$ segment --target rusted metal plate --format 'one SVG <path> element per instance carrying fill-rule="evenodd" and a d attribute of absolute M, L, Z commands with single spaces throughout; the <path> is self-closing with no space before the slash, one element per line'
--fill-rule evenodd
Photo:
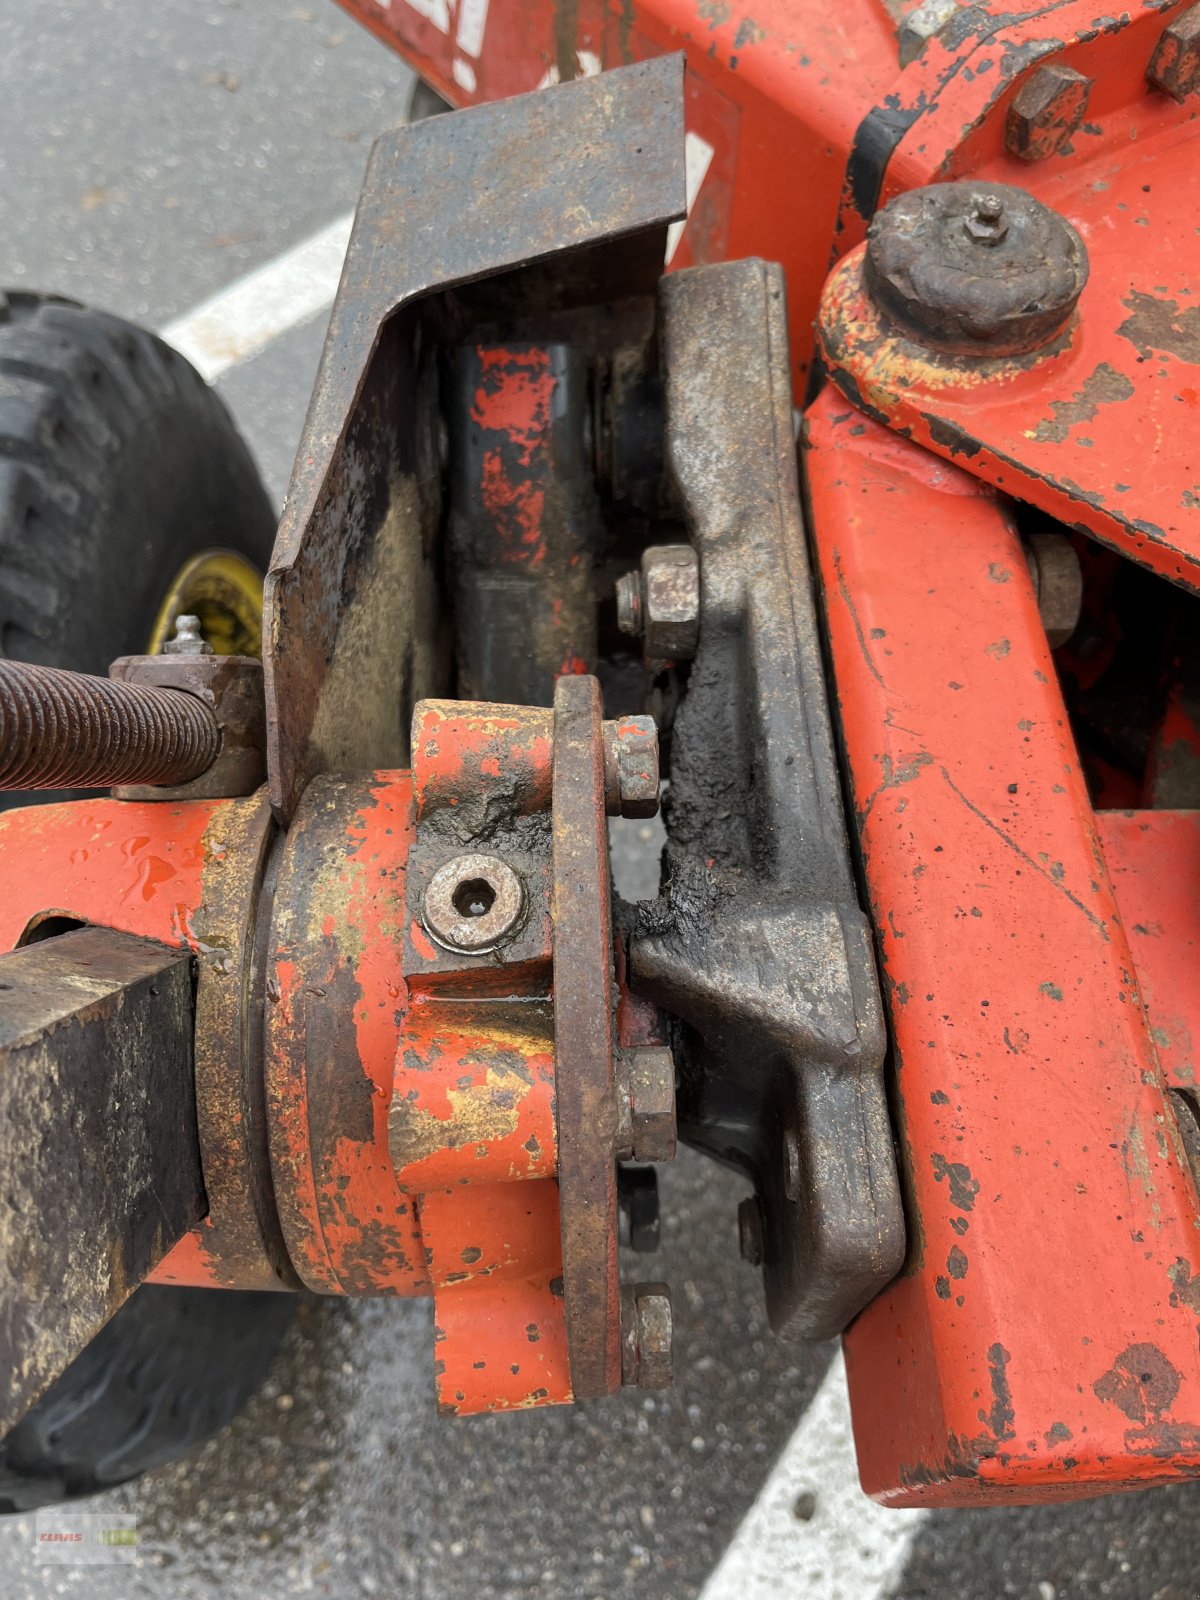
<path fill-rule="evenodd" d="M 667 224 L 685 211 L 680 58 L 655 60 L 597 79 L 397 130 L 375 144 L 265 590 L 265 648 L 270 796 L 280 817 L 289 818 L 308 779 L 319 771 L 401 764 L 407 757 L 408 724 L 415 701 L 442 688 L 448 668 L 438 624 L 437 547 L 441 518 L 436 345 L 488 320 L 602 302 L 612 294 L 650 293 L 660 267 Z"/>
<path fill-rule="evenodd" d="M 697 652 L 673 732 L 668 796 L 667 898 L 642 911 L 630 947 L 631 985 L 685 1022 L 678 1122 L 682 1138 L 754 1175 L 765 1215 L 764 1281 L 771 1324 L 817 1338 L 835 1334 L 896 1271 L 903 1256 L 904 1232 L 882 1074 L 885 1040 L 867 920 L 857 904 L 841 802 L 796 478 L 782 275 L 778 268 L 749 261 L 676 274 L 661 284 L 668 460 L 687 527 L 700 557 L 701 619 Z"/>
<path fill-rule="evenodd" d="M 620 1315 L 617 1252 L 617 1197 L 614 1149 L 617 1131 L 617 1107 L 613 1073 L 614 983 L 601 704 L 598 682 L 592 677 L 563 677 L 556 685 L 553 734 L 554 1008 L 563 1281 L 572 1385 L 578 1399 L 614 1392 L 621 1384 Z"/>
<path fill-rule="evenodd" d="M 0 1404 L 0 1433 L 8 1430 L 74 1358 L 205 1210 L 192 1077 L 193 1006 L 190 954 L 108 929 L 86 927 L 0 956 L 0 1156 L 5 1198 L 0 1226 L 0 1361 L 7 1376 Z"/>

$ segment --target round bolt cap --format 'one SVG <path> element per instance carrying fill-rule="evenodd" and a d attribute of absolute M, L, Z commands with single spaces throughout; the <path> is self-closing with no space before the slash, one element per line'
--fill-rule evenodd
<path fill-rule="evenodd" d="M 672 1386 L 674 1379 L 672 1346 L 673 1326 L 670 1292 L 665 1283 L 649 1283 L 622 1287 L 622 1384 L 650 1390 L 662 1390 Z"/>
<path fill-rule="evenodd" d="M 522 881 L 510 867 L 498 857 L 481 854 L 464 854 L 447 862 L 435 872 L 424 892 L 423 921 L 431 937 L 445 948 L 458 953 L 482 954 L 491 950 L 512 933 L 521 918 L 525 897 Z"/>
<path fill-rule="evenodd" d="M 1200 3 L 1173 17 L 1161 35 L 1148 68 L 1148 77 L 1153 84 L 1180 102 L 1200 88 Z"/>
<path fill-rule="evenodd" d="M 869 229 L 864 274 L 867 289 L 884 313 L 919 341 L 946 352 L 1000 357 L 1027 353 L 1045 344 L 1064 328 L 1087 282 L 1087 250 L 1073 226 L 1019 187 L 995 184 L 983 192 L 973 183 L 944 183 L 918 189 L 897 197 L 876 216 Z"/>
<path fill-rule="evenodd" d="M 1022 85 L 1009 108 L 1005 132 L 1007 152 L 1019 159 L 1032 162 L 1051 156 L 1062 148 L 1081 124 L 1086 113 L 1092 82 L 1082 74 L 1064 65 L 1046 64 L 1036 68 Z"/>

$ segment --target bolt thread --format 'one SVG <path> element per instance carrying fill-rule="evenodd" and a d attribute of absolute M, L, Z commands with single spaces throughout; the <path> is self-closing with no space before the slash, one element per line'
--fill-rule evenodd
<path fill-rule="evenodd" d="M 28 663 L 0 660 L 0 790 L 106 787 L 121 784 L 181 784 L 197 777 L 211 767 L 220 749 L 221 735 L 214 712 L 199 699 L 179 690 L 134 685 Z"/>

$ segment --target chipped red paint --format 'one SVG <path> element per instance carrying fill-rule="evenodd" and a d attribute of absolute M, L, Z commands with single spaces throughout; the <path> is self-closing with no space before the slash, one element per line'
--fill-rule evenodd
<path fill-rule="evenodd" d="M 948 1505 L 1071 1497 L 1200 1472 L 1200 1354 L 1197 1337 L 1200 1218 L 1146 1015 L 1130 942 L 1097 830 L 1019 541 L 1005 506 L 983 484 L 857 414 L 828 389 L 806 416 L 808 487 L 842 731 L 890 1018 L 911 1244 L 905 1271 L 855 1322 L 845 1340 L 860 1469 L 866 1490 L 892 1505 Z M 1129 1408 L 1130 1368 L 1168 1373 L 1137 1416 Z"/>
<path fill-rule="evenodd" d="M 478 708 L 465 709 L 459 701 L 424 700 L 416 710 L 412 733 L 414 798 L 417 822 L 441 805 L 454 805 L 485 787 L 480 780 L 502 772 L 526 811 L 549 810 L 552 715 L 549 709 L 534 707 L 504 707 L 488 713 L 482 724 Z"/>
<path fill-rule="evenodd" d="M 551 402 L 556 384 L 546 348 L 528 346 L 513 348 L 476 347 L 481 374 L 471 413 L 473 424 L 494 441 L 483 445 L 481 499 L 491 518 L 499 560 L 506 565 L 535 568 L 544 561 L 545 472 L 541 469 L 548 446 L 552 422 Z"/>
<path fill-rule="evenodd" d="M 1090 274 L 1069 333 L 1038 356 L 995 360 L 934 357 L 888 324 L 862 286 L 862 246 L 846 257 L 831 275 L 820 306 L 821 343 L 833 376 L 852 400 L 922 445 L 1002 490 L 1089 534 L 1174 582 L 1200 591 L 1200 482 L 1193 445 L 1200 402 L 1200 316 L 1194 218 L 1200 214 L 1200 162 L 1196 157 L 1196 124 L 1174 121 L 1179 108 L 1164 95 L 1166 126 L 1143 129 L 1135 146 L 1066 167 L 1060 162 L 1014 177 L 1014 162 L 994 162 L 989 175 L 1028 187 L 1075 225 L 1090 250 Z"/>

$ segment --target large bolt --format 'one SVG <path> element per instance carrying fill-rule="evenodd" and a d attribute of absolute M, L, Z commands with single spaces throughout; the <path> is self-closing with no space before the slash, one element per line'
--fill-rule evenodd
<path fill-rule="evenodd" d="M 162 653 L 168 655 L 198 655 L 213 654 L 212 647 L 201 635 L 201 623 L 199 617 L 191 614 L 181 614 L 176 619 L 176 630 L 173 638 L 165 642 L 162 647 Z"/>
<path fill-rule="evenodd" d="M 996 184 L 983 193 L 970 183 L 943 183 L 908 192 L 889 203 L 871 222 L 864 266 L 864 283 L 881 311 L 905 333 L 945 352 L 999 357 L 1025 353 L 1045 345 L 1065 328 L 1087 281 L 1087 254 L 1081 238 L 1068 222 L 1020 188 Z"/>
<path fill-rule="evenodd" d="M 199 699 L 180 690 L 146 687 L 23 662 L 0 660 L 0 790 L 106 787 L 125 784 L 175 785 L 194 780 L 214 764 L 221 747 L 221 732 L 214 711 Z"/>
<path fill-rule="evenodd" d="M 1152 84 L 1181 101 L 1200 88 L 1200 3 L 1172 18 L 1160 37 L 1148 67 L 1148 76 Z"/>
<path fill-rule="evenodd" d="M 671 1388 L 674 1378 L 672 1347 L 673 1325 L 670 1295 L 668 1286 L 659 1282 L 621 1287 L 622 1384 L 652 1390 Z"/>
<path fill-rule="evenodd" d="M 454 857 L 435 872 L 425 890 L 422 912 L 426 930 L 437 943 L 454 952 L 478 955 L 490 952 L 513 933 L 519 923 L 526 899 L 521 878 L 501 859 L 491 855 L 472 853 Z"/>
<path fill-rule="evenodd" d="M 677 1142 L 674 1060 L 671 1051 L 665 1047 L 651 1046 L 627 1049 L 618 1053 L 616 1064 L 618 1103 L 618 1126 L 614 1152 L 619 1160 L 634 1159 L 640 1161 L 669 1161 L 675 1157 Z"/>
<path fill-rule="evenodd" d="M 656 664 L 690 660 L 697 649 L 700 609 L 699 566 L 695 550 L 687 544 L 652 546 L 643 551 L 640 570 L 624 574 L 616 584 L 617 622 L 623 633 L 642 636 L 645 659 Z"/>
<path fill-rule="evenodd" d="M 606 808 L 609 815 L 619 815 L 626 818 L 648 818 L 657 814 L 659 807 L 659 752 L 657 727 L 652 717 L 639 715 L 606 721 L 603 725 L 606 797 Z"/>
<path fill-rule="evenodd" d="M 1022 85 L 1010 106 L 1006 123 L 1006 146 L 1010 154 L 1024 161 L 1037 161 L 1056 153 L 1064 146 L 1082 122 L 1086 112 L 1092 86 L 1091 80 L 1068 66 L 1047 63 L 1035 69 Z"/>

